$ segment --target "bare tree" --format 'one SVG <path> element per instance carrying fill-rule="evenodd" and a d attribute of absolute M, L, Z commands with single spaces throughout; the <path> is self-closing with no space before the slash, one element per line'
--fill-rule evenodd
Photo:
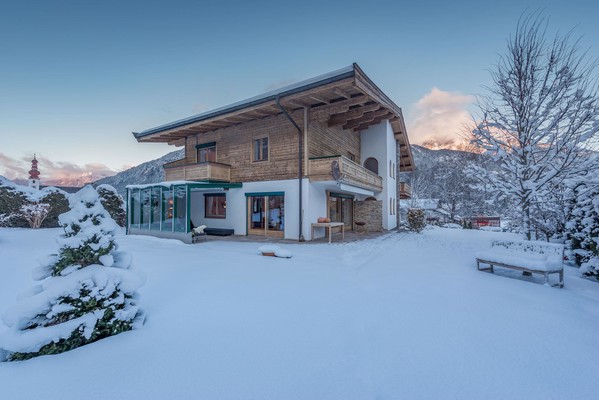
<path fill-rule="evenodd" d="M 488 93 L 477 100 L 480 114 L 474 117 L 478 122 L 473 132 L 475 145 L 493 156 L 497 166 L 495 170 L 473 167 L 474 175 L 485 180 L 500 194 L 511 199 L 519 207 L 521 223 L 527 239 L 531 238 L 531 209 L 537 199 L 547 198 L 546 192 L 560 185 L 563 180 L 589 168 L 586 162 L 589 148 L 596 145 L 599 122 L 598 83 L 596 73 L 597 62 L 579 50 L 580 40 L 572 40 L 571 35 L 557 36 L 552 40 L 546 40 L 547 23 L 538 13 L 520 18 L 515 34 L 508 39 L 508 49 L 491 71 L 493 85 L 487 88 Z"/>
<path fill-rule="evenodd" d="M 23 205 L 20 209 L 20 213 L 27 221 L 32 229 L 39 229 L 45 219 L 49 213 L 51 209 L 50 205 L 45 203 L 35 203 L 31 204 Z"/>

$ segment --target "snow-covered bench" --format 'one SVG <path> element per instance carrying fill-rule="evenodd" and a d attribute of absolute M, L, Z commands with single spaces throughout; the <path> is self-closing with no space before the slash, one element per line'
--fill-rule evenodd
<path fill-rule="evenodd" d="M 476 258 L 478 270 L 494 272 L 494 267 L 499 267 L 544 275 L 544 283 L 548 284 L 549 274 L 559 274 L 559 282 L 556 286 L 563 287 L 564 283 L 563 266 L 564 246 L 560 244 L 556 244 L 531 241 L 517 241 L 499 240 L 492 242 L 491 249 L 477 253 Z M 486 264 L 490 267 L 481 268 L 481 264 Z"/>

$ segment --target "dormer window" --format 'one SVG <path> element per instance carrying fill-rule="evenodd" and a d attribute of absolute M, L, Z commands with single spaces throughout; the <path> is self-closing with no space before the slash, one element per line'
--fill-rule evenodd
<path fill-rule="evenodd" d="M 216 162 L 216 144 L 217 143 L 213 142 L 208 143 L 196 145 L 197 151 L 197 163 L 212 162 Z"/>

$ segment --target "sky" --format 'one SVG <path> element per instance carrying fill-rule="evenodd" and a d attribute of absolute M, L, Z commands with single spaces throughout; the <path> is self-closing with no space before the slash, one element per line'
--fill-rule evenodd
<path fill-rule="evenodd" d="M 488 71 L 506 48 L 506 41 L 522 12 L 541 9 L 549 19 L 550 30 L 564 33 L 572 29 L 583 38 L 581 44 L 592 57 L 599 57 L 599 1 L 426 1 L 247 1 L 51 1 L 5 1 L 0 1 L 0 174 L 10 178 L 25 178 L 33 152 L 40 158 L 41 179 L 82 174 L 109 175 L 176 149 L 164 144 L 137 144 L 131 133 L 180 119 L 337 69 L 357 62 L 371 79 L 403 109 L 411 143 L 450 141 L 468 120 L 474 98 L 490 83 Z"/>

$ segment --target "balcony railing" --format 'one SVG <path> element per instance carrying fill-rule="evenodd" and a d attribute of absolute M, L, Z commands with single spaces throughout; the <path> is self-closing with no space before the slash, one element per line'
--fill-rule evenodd
<path fill-rule="evenodd" d="M 192 163 L 184 163 L 186 160 L 177 160 L 177 161 L 163 165 L 166 181 L 175 181 L 184 180 L 188 181 L 211 180 L 227 182 L 230 182 L 230 165 L 214 162 Z"/>
<path fill-rule="evenodd" d="M 343 156 L 331 156 L 327 157 L 319 157 L 310 159 L 308 168 L 310 181 L 327 181 L 334 180 L 376 192 L 382 191 L 383 187 L 382 178 L 376 174 L 358 164 Z"/>
<path fill-rule="evenodd" d="M 399 187 L 399 193 L 400 199 L 410 199 L 412 196 L 412 190 L 409 184 L 404 182 L 400 182 Z"/>

